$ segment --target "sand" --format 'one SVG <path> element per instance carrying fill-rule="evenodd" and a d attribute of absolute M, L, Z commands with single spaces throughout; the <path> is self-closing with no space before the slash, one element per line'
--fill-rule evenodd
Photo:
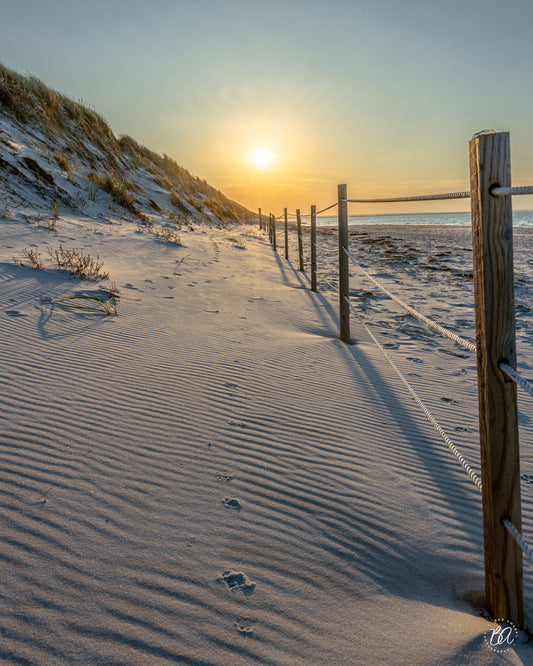
<path fill-rule="evenodd" d="M 353 346 L 340 343 L 334 292 L 310 293 L 308 274 L 298 272 L 293 235 L 289 263 L 271 250 L 265 237 L 252 228 L 219 229 L 206 225 L 182 233 L 185 246 L 170 245 L 136 231 L 134 225 L 79 218 L 61 218 L 57 235 L 13 219 L 0 223 L 1 428 L 0 432 L 2 544 L 1 557 L 0 655 L 4 663 L 31 664 L 516 664 L 532 662 L 531 645 L 516 642 L 503 656 L 492 653 L 484 637 L 495 626 L 479 614 L 484 592 L 480 495 L 360 325 L 352 319 Z M 465 230 L 408 228 L 356 230 L 354 250 L 370 271 L 427 314 L 469 336 L 473 317 Z M 467 352 L 427 330 L 354 279 L 353 298 L 397 362 L 472 465 L 477 468 L 475 361 Z M 12 263 L 31 243 L 44 249 L 61 243 L 98 253 L 121 293 L 117 317 L 66 309 L 56 301 L 83 288 L 97 288 L 51 268 L 40 271 Z M 531 538 L 533 527 L 532 405 L 521 400 L 524 533 Z M 531 318 L 526 310 L 518 330 L 520 367 L 528 369 Z M 525 566 L 525 581 L 529 618 L 533 609 L 531 567 Z M 334 238 L 321 236 L 321 257 L 334 256 Z M 439 244 L 447 254 L 431 267 L 430 254 Z M 528 300 L 527 266 L 523 263 L 524 284 L 519 299 Z M 334 280 L 331 265 L 321 263 L 320 274 Z"/>

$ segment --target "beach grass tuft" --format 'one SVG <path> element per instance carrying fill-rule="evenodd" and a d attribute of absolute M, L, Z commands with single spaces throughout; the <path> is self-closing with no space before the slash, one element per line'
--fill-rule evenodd
<path fill-rule="evenodd" d="M 103 268 L 103 262 L 99 260 L 98 255 L 95 259 L 88 254 L 84 255 L 81 251 L 74 248 L 66 249 L 60 244 L 59 248 L 48 250 L 48 254 L 58 265 L 61 270 L 67 270 L 70 274 L 78 276 L 83 279 L 97 281 L 109 278 L 109 273 L 102 270 Z"/>

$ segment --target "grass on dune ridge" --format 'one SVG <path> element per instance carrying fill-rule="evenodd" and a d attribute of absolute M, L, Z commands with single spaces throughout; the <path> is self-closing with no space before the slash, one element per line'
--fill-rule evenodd
<path fill-rule="evenodd" d="M 130 194 L 128 172 L 141 169 L 146 170 L 158 186 L 168 192 L 171 204 L 176 210 L 186 214 L 193 210 L 201 214 L 210 213 L 221 221 L 240 222 L 251 219 L 254 215 L 244 207 L 228 198 L 205 181 L 192 175 L 167 155 L 160 155 L 140 144 L 130 136 L 124 135 L 117 138 L 104 118 L 82 101 L 75 101 L 50 88 L 34 76 L 17 73 L 0 63 L 0 114 L 13 118 L 22 126 L 35 127 L 42 133 L 53 138 L 56 145 L 60 139 L 63 149 L 55 149 L 52 156 L 65 173 L 73 177 L 73 155 L 77 157 L 92 170 L 89 180 L 108 193 L 115 202 L 141 219 L 143 215 Z M 93 146 L 96 150 L 90 150 L 87 146 Z"/>

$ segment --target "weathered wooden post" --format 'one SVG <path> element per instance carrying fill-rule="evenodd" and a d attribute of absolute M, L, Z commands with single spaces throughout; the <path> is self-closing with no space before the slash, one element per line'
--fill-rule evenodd
<path fill-rule="evenodd" d="M 302 235 L 301 218 L 300 209 L 296 209 L 297 223 L 298 246 L 299 264 L 299 270 L 304 272 L 303 245 Z"/>
<path fill-rule="evenodd" d="M 316 206 L 312 204 L 311 209 L 311 291 L 316 292 L 317 290 L 317 272 L 316 241 Z"/>
<path fill-rule="evenodd" d="M 261 230 L 263 229 L 262 214 L 261 208 L 258 209 L 259 217 L 259 229 Z"/>
<path fill-rule="evenodd" d="M 276 219 L 274 215 L 272 213 L 271 217 L 272 233 L 272 242 L 273 250 L 277 252 L 276 233 Z"/>
<path fill-rule="evenodd" d="M 346 299 L 349 298 L 349 268 L 348 257 L 344 250 L 348 250 L 349 240 L 348 231 L 347 200 L 347 189 L 346 184 L 338 184 L 338 231 L 339 253 L 339 302 L 340 324 L 340 339 L 344 342 L 350 344 L 350 326 L 349 305 Z"/>
<path fill-rule="evenodd" d="M 285 259 L 287 260 L 289 259 L 288 248 L 288 217 L 287 208 L 284 208 L 284 231 L 285 253 Z"/>
<path fill-rule="evenodd" d="M 269 241 L 272 245 L 272 226 L 271 222 L 272 218 L 272 214 L 270 212 L 268 219 L 268 233 Z"/>
<path fill-rule="evenodd" d="M 510 197 L 496 197 L 491 194 L 491 188 L 511 186 L 509 133 L 495 133 L 491 130 L 476 134 L 470 141 L 471 200 L 479 409 L 485 566 L 486 607 L 493 618 L 511 621 L 520 629 L 524 627 L 522 550 L 503 525 L 501 519 L 508 518 L 521 531 L 520 477 L 516 385 L 505 377 L 498 364 L 502 360 L 516 369 L 513 269 L 512 203 Z"/>

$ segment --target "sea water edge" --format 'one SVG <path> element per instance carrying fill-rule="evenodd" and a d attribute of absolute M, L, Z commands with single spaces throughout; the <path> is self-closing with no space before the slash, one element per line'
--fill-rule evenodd
<path fill-rule="evenodd" d="M 349 215 L 348 220 L 348 225 L 451 225 L 470 226 L 471 222 L 471 217 L 469 212 L 458 212 L 454 213 L 423 213 L 401 214 L 366 215 Z M 533 210 L 513 210 L 513 226 L 526 226 L 533 225 Z M 321 216 L 317 218 L 317 226 L 332 226 L 337 224 L 337 216 Z M 302 224 L 306 225 L 310 224 L 307 218 Z"/>

